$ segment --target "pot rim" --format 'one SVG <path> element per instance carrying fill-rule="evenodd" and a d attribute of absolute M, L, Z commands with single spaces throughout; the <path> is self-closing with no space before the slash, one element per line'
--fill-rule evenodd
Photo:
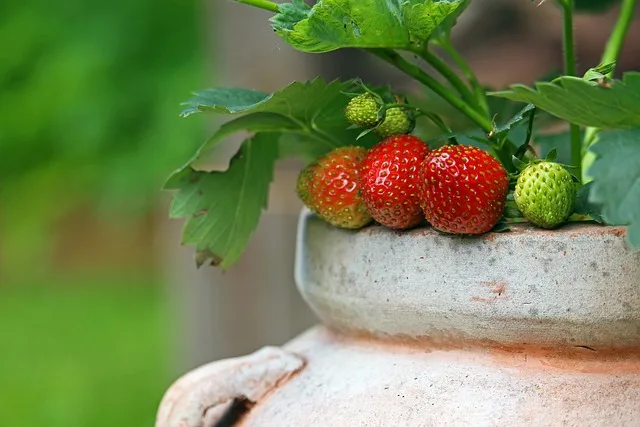
<path fill-rule="evenodd" d="M 397 231 L 374 225 L 357 231 L 339 229 L 324 222 L 304 208 L 299 217 L 295 269 L 296 284 L 304 299 L 325 325 L 348 333 L 448 345 L 475 342 L 487 342 L 499 345 L 537 345 L 594 348 L 640 348 L 640 253 L 629 250 L 625 242 L 626 228 L 587 224 L 570 224 L 556 230 L 542 230 L 523 224 L 515 225 L 512 232 L 487 234 L 470 238 L 440 234 L 430 228 Z"/>

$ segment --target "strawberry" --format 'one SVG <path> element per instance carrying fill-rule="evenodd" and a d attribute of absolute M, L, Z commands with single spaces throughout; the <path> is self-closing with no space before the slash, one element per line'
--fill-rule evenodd
<path fill-rule="evenodd" d="M 351 99 L 345 110 L 345 117 L 350 124 L 360 127 L 367 128 L 372 128 L 377 125 L 379 121 L 378 112 L 380 106 L 374 95 L 369 93 L 365 93 Z"/>
<path fill-rule="evenodd" d="M 375 129 L 375 131 L 379 137 L 383 139 L 395 135 L 407 134 L 413 130 L 415 123 L 415 121 L 410 114 L 400 107 L 393 107 L 386 110 L 385 118 Z"/>
<path fill-rule="evenodd" d="M 366 225 L 372 221 L 372 217 L 368 212 L 360 194 L 360 170 L 361 164 L 366 154 L 366 148 L 352 146 L 348 146 L 335 149 L 304 168 L 299 175 L 297 183 L 297 193 L 299 197 L 307 207 L 325 221 L 340 228 L 357 229 Z"/>
<path fill-rule="evenodd" d="M 370 149 L 362 164 L 361 171 L 361 178 L 362 196 L 369 212 L 378 223 L 393 229 L 404 229 L 414 227 L 424 220 L 418 197 L 418 172 L 420 165 L 429 151 L 429 147 L 419 138 L 409 135 L 397 135 L 389 137 Z"/>
<path fill-rule="evenodd" d="M 576 195 L 576 188 L 570 173 L 557 163 L 546 161 L 532 163 L 523 170 L 518 177 L 514 193 L 515 202 L 525 218 L 533 224 L 543 228 L 554 228 L 565 222 L 573 211 Z"/>
<path fill-rule="evenodd" d="M 455 145 L 442 147 L 429 153 L 420 167 L 420 201 L 426 218 L 435 229 L 448 233 L 461 234 L 480 234 L 490 231 L 502 217 L 509 185 L 508 175 L 501 163 L 486 152 L 474 146 Z"/>

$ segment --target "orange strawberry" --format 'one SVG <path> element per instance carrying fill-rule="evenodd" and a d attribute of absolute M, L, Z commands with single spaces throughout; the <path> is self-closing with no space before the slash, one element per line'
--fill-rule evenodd
<path fill-rule="evenodd" d="M 356 229 L 363 227 L 372 221 L 372 217 L 368 212 L 360 194 L 360 166 L 366 154 L 366 148 L 352 146 L 348 146 L 335 149 L 320 158 L 302 170 L 297 180 L 297 193 L 299 197 L 308 208 L 328 223 L 341 228 Z"/>

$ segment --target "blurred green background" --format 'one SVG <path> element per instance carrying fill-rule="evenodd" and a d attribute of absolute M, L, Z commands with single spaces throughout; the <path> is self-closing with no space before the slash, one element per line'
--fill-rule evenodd
<path fill-rule="evenodd" d="M 207 134 L 204 128 L 209 118 L 179 119 L 180 104 L 194 90 L 215 85 L 216 73 L 208 61 L 214 54 L 225 57 L 226 73 L 251 82 L 254 89 L 271 90 L 276 81 L 291 81 L 293 74 L 341 73 L 362 70 L 403 87 L 401 79 L 385 74 L 351 53 L 333 59 L 284 55 L 289 52 L 271 33 L 262 10 L 252 14 L 226 0 L 113 0 L 105 3 L 68 0 L 64 2 L 4 0 L 0 2 L 0 427 L 152 427 L 159 401 L 168 385 L 192 362 L 249 351 L 264 343 L 274 344 L 313 320 L 296 294 L 288 263 L 292 260 L 295 229 L 295 213 L 271 216 L 276 226 L 258 237 L 250 270 L 238 270 L 211 284 L 214 271 L 196 278 L 191 266 L 168 273 L 167 258 L 182 263 L 176 253 L 160 255 L 160 247 L 178 248 L 178 235 L 172 235 L 166 218 L 168 194 L 159 191 L 167 175 L 189 157 Z M 558 9 L 509 0 L 483 0 L 473 21 L 465 27 L 462 46 L 482 82 L 498 87 L 516 80 L 530 82 L 562 63 Z M 584 15 L 575 27 L 581 65 L 596 64 L 616 14 L 608 14 L 601 22 Z M 192 342 L 206 336 L 194 360 L 178 361 L 176 334 L 177 325 L 193 327 Z M 281 256 L 282 262 L 263 266 L 274 235 L 288 252 Z M 639 46 L 629 42 L 620 69 L 638 68 Z M 189 294 L 181 315 L 192 320 L 176 319 L 177 287 Z M 278 183 L 282 195 L 293 187 L 293 174 Z M 212 52 L 212 34 L 217 28 L 226 37 L 217 39 L 219 51 Z M 245 45 L 261 41 L 261 50 L 246 50 Z M 639 39 L 640 29 L 637 25 L 629 40 Z M 160 242 L 158 236 L 169 233 L 167 242 Z M 245 25 L 238 33 L 240 15 Z M 261 67 L 245 67 L 258 61 Z"/>
<path fill-rule="evenodd" d="M 192 91 L 210 83 L 206 71 L 203 2 L 188 0 L 113 0 L 105 3 L 70 0 L 64 2 L 4 0 L 0 4 L 0 425 L 7 427 L 36 425 L 49 427 L 102 426 L 151 426 L 160 397 L 175 375 L 170 369 L 167 327 L 170 323 L 162 280 L 153 272 L 153 226 L 166 198 L 159 190 L 166 176 L 191 154 L 202 138 L 198 125 L 178 119 L 179 104 Z"/>

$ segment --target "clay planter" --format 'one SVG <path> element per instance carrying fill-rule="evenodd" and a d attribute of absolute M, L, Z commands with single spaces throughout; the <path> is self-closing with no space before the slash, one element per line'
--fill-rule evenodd
<path fill-rule="evenodd" d="M 399 233 L 375 225 L 356 232 L 336 229 L 304 211 L 300 220 L 296 278 L 300 292 L 324 325 L 313 328 L 281 348 L 266 348 L 246 357 L 215 362 L 186 375 L 168 390 L 159 412 L 157 426 L 210 426 L 217 425 L 272 426 L 636 426 L 640 425 L 640 255 L 626 248 L 623 228 L 573 224 L 551 232 L 520 225 L 508 233 L 492 233 L 472 239 L 439 234 L 428 228 Z M 250 403 L 236 406 L 235 423 L 217 424 L 234 398 Z"/>

